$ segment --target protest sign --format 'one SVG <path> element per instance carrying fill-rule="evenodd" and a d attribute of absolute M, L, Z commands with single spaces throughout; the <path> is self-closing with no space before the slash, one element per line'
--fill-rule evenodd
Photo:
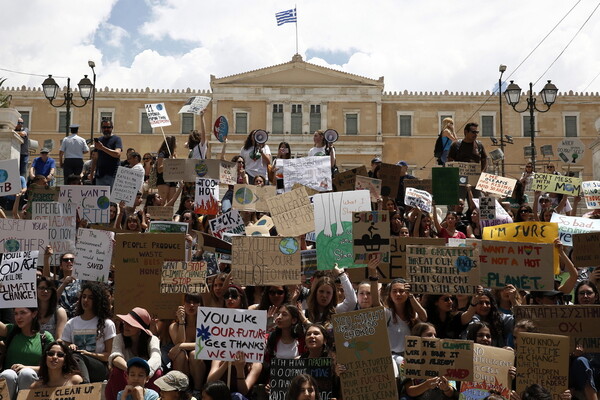
<path fill-rule="evenodd" d="M 382 180 L 381 195 L 386 197 L 390 197 L 395 199 L 398 193 L 399 187 L 399 177 L 402 176 L 402 171 L 403 167 L 394 164 L 380 163 L 379 176 Z"/>
<path fill-rule="evenodd" d="M 403 183 L 405 188 L 409 188 L 409 187 L 425 191 L 431 194 L 433 190 L 433 180 L 431 179 L 404 179 Z"/>
<path fill-rule="evenodd" d="M 219 308 L 199 307 L 197 316 L 196 353 L 196 359 L 210 360 L 233 361 L 237 352 L 243 351 L 246 362 L 262 362 L 265 350 L 267 332 L 266 328 L 267 322 L 267 310 L 248 310 Z"/>
<path fill-rule="evenodd" d="M 557 146 L 557 152 L 560 158 L 566 163 L 570 164 L 574 164 L 578 163 L 582 160 L 585 149 L 584 143 L 580 140 L 576 138 L 564 138 Z"/>
<path fill-rule="evenodd" d="M 529 386 L 533 384 L 541 385 L 551 393 L 554 400 L 562 399 L 561 395 L 569 386 L 569 359 L 570 347 L 569 338 L 565 336 L 534 333 L 520 332 L 516 339 L 516 362 L 518 366 L 516 380 L 517 392 L 522 393 Z"/>
<path fill-rule="evenodd" d="M 336 349 L 337 362 L 346 366 L 346 371 L 340 377 L 344 400 L 361 400 L 368 396 L 381 400 L 397 400 L 398 396 L 395 378 L 391 361 L 385 312 L 383 307 L 376 307 L 347 313 L 333 314 L 332 318 L 335 343 L 339 344 Z"/>
<path fill-rule="evenodd" d="M 33 206 L 33 220 L 38 220 L 48 218 L 49 224 L 48 234 L 49 242 L 55 252 L 50 259 L 50 265 L 59 265 L 61 255 L 65 253 L 74 253 L 75 249 L 76 227 L 76 205 L 72 203 L 44 202 L 36 202 Z"/>
<path fill-rule="evenodd" d="M 366 176 L 361 176 L 357 175 L 355 178 L 355 190 L 369 190 L 371 201 L 372 203 L 376 203 L 380 197 L 381 191 L 382 180 L 373 178 Z"/>
<path fill-rule="evenodd" d="M 187 233 L 188 229 L 188 223 L 184 222 L 178 222 L 156 221 L 150 221 L 148 233 Z"/>
<path fill-rule="evenodd" d="M 332 370 L 333 372 L 332 362 L 332 358 L 308 358 L 292 359 L 274 358 L 270 360 L 270 377 L 269 381 L 270 387 L 270 391 L 269 400 L 285 400 L 289 385 L 293 377 L 302 374 L 308 374 L 312 376 L 317 383 L 319 394 L 321 400 L 330 400 L 332 393 L 333 379 Z"/>
<path fill-rule="evenodd" d="M 565 194 L 572 196 L 577 196 L 579 195 L 582 183 L 582 179 L 580 178 L 554 174 L 540 173 L 535 173 L 533 179 L 532 186 L 532 190 L 545 192 Z"/>
<path fill-rule="evenodd" d="M 226 141 L 225 140 L 228 134 L 228 129 L 229 127 L 228 122 L 225 116 L 219 116 L 216 120 L 213 127 L 213 133 L 217 140 L 222 143 Z"/>
<path fill-rule="evenodd" d="M 40 202 L 55 202 L 59 201 L 59 187 L 46 187 L 34 185 L 30 185 L 27 190 L 27 196 L 28 200 L 27 209 L 28 215 L 32 215 L 33 205 Z"/>
<path fill-rule="evenodd" d="M 365 166 L 361 166 L 356 168 L 351 169 L 341 172 L 337 173 L 333 178 L 333 185 L 336 191 L 350 191 L 355 190 L 355 184 L 357 176 L 368 176 L 368 174 Z"/>
<path fill-rule="evenodd" d="M 212 235 L 218 238 L 222 239 L 225 232 L 236 234 L 245 234 L 245 227 L 244 222 L 238 211 L 234 209 L 232 209 L 225 213 L 219 215 L 209 221 Z"/>
<path fill-rule="evenodd" d="M 481 197 L 479 200 L 480 218 L 484 220 L 494 220 L 496 217 L 496 199 L 492 197 Z"/>
<path fill-rule="evenodd" d="M 138 192 L 139 192 L 144 181 L 144 169 L 135 169 L 119 166 L 117 172 L 114 182 L 111 194 L 111 202 L 118 204 L 122 201 L 124 201 L 126 206 L 131 207 L 135 207 L 134 203 Z"/>
<path fill-rule="evenodd" d="M 427 379 L 433 376 L 444 376 L 450 380 L 461 381 L 468 381 L 473 379 L 473 342 L 466 340 L 441 339 L 435 338 L 423 338 L 416 336 L 405 336 L 405 367 L 404 372 L 406 377 L 418 379 Z"/>
<path fill-rule="evenodd" d="M 114 232 L 91 229 L 79 228 L 77 232 L 77 238 L 75 258 L 73 269 L 73 276 L 78 279 L 104 282 L 108 282 L 108 277 L 111 266 L 113 248 Z"/>
<path fill-rule="evenodd" d="M 0 161 L 0 196 L 5 196 L 15 194 L 21 192 L 21 183 L 19 171 L 19 158 L 13 159 Z"/>
<path fill-rule="evenodd" d="M 477 198 L 473 198 L 474 205 L 480 209 L 480 221 L 479 223 L 482 228 L 504 224 L 512 223 L 514 221 L 511 217 L 500 203 L 499 203 L 497 198 L 487 198 L 483 197 L 479 199 Z M 493 219 L 485 219 L 483 213 L 487 211 L 490 213 L 487 217 L 491 216 L 491 206 L 490 202 L 486 205 L 489 207 L 486 211 L 486 207 L 482 208 L 482 204 L 481 199 L 491 199 L 493 206 L 493 210 L 495 214 Z"/>
<path fill-rule="evenodd" d="M 220 209 L 219 204 L 219 181 L 212 179 L 196 178 L 195 191 L 195 214 L 217 215 Z"/>
<path fill-rule="evenodd" d="M 404 201 L 406 205 L 418 208 L 425 212 L 430 213 L 432 210 L 432 195 L 425 191 L 413 188 L 406 188 Z"/>
<path fill-rule="evenodd" d="M 352 212 L 359 211 L 371 211 L 370 197 L 368 190 L 340 192 L 318 194 L 313 197 L 316 243 L 319 250 L 317 254 L 319 269 L 331 269 L 337 263 L 340 268 L 356 266 L 353 261 L 352 226 Z"/>
<path fill-rule="evenodd" d="M 481 164 L 479 163 L 461 162 L 454 161 L 446 163 L 446 168 L 459 168 L 459 181 L 458 179 L 460 185 L 465 185 L 469 184 L 474 187 L 476 186 L 481 174 Z"/>
<path fill-rule="evenodd" d="M 272 185 L 263 186 L 261 187 L 255 185 L 235 184 L 233 192 L 233 197 L 232 208 L 242 211 L 263 212 L 267 212 L 269 211 L 267 203 L 267 199 L 276 196 L 276 187 Z"/>
<path fill-rule="evenodd" d="M 589 209 L 600 209 L 600 181 L 582 181 L 582 189 L 583 193 L 586 203 L 586 207 Z"/>
<path fill-rule="evenodd" d="M 309 280 L 314 275 L 317 270 L 317 253 L 316 249 L 312 249 L 308 250 L 301 250 L 301 272 L 304 279 L 303 283 Z"/>
<path fill-rule="evenodd" d="M 591 233 L 576 234 L 572 236 L 573 250 L 571 257 L 576 268 L 593 267 L 600 265 L 600 232 L 589 232 Z"/>
<path fill-rule="evenodd" d="M 498 175 L 489 174 L 482 171 L 476 186 L 476 190 L 479 190 L 488 194 L 494 194 L 500 197 L 509 197 L 511 196 L 517 181 L 516 179 L 509 178 Z"/>
<path fill-rule="evenodd" d="M 267 215 L 263 215 L 255 224 L 249 223 L 245 228 L 245 234 L 248 236 L 270 236 L 270 229 L 272 229 L 274 225 L 272 218 Z"/>
<path fill-rule="evenodd" d="M 516 242 L 483 240 L 480 252 L 479 263 L 482 286 L 490 288 L 501 288 L 511 284 L 517 289 L 528 290 L 554 290 L 553 255 L 554 244 L 534 243 L 522 243 Z"/>
<path fill-rule="evenodd" d="M 35 251 L 8 252 L 0 253 L 0 300 L 0 308 L 29 307 L 37 308 L 37 293 L 36 274 L 39 252 Z"/>
<path fill-rule="evenodd" d="M 219 181 L 219 183 L 227 185 L 235 185 L 237 178 L 237 168 L 236 163 L 221 160 L 201 159 L 169 159 L 165 158 L 163 162 L 163 179 L 167 182 L 177 182 L 182 180 L 185 182 L 196 182 L 196 178 L 214 179 Z"/>
<path fill-rule="evenodd" d="M 142 307 L 147 309 L 151 315 L 155 315 L 159 318 L 173 318 L 173 312 L 181 303 L 181 296 L 177 294 L 164 294 L 157 296 L 160 286 L 163 265 L 165 261 L 181 261 L 185 259 L 185 234 L 174 234 L 164 235 L 145 233 L 132 233 L 130 234 L 117 234 L 114 254 L 115 274 L 119 276 L 115 288 L 115 312 L 119 314 L 125 314 L 135 307 Z"/>
<path fill-rule="evenodd" d="M 172 221 L 174 214 L 174 208 L 171 206 L 147 206 L 147 212 L 150 216 L 152 220 L 161 221 Z"/>
<path fill-rule="evenodd" d="M 145 108 L 148 120 L 152 128 L 155 128 L 169 126 L 171 125 L 164 103 L 157 103 L 155 104 L 145 104 Z M 171 149 L 172 153 L 176 149 Z"/>
<path fill-rule="evenodd" d="M 208 288 L 206 284 L 207 264 L 205 261 L 188 262 L 180 261 L 166 261 L 163 265 L 161 276 L 160 293 L 185 293 L 198 294 L 207 292 Z"/>
<path fill-rule="evenodd" d="M 437 205 L 453 205 L 458 204 L 459 192 L 459 187 L 458 183 L 459 179 L 459 168 L 439 167 L 434 167 L 432 170 L 432 195 L 433 199 Z"/>
<path fill-rule="evenodd" d="M 39 251 L 38 264 L 43 266 L 43 256 L 46 247 L 49 243 L 49 222 L 48 218 L 36 220 L 26 220 L 8 219 L 0 218 L 0 252 L 24 252 Z"/>
<path fill-rule="evenodd" d="M 92 383 L 90 384 L 80 384 L 71 386 L 51 387 L 19 390 L 17 400 L 35 400 L 39 399 L 50 400 L 64 400 L 68 399 L 73 400 L 101 400 L 103 393 L 103 383 Z M 4 398 L 9 400 L 9 397 Z"/>
<path fill-rule="evenodd" d="M 181 108 L 178 113 L 180 114 L 185 113 L 191 113 L 199 115 L 204 111 L 210 102 L 212 98 L 204 96 L 191 96 Z"/>
<path fill-rule="evenodd" d="M 300 283 L 300 244 L 299 239 L 292 237 L 235 236 L 232 242 L 232 266 L 231 273 L 233 280 L 237 284 L 244 286 L 284 285 Z"/>
<path fill-rule="evenodd" d="M 417 293 L 440 294 L 474 294 L 480 281 L 478 263 L 478 255 L 476 249 L 469 247 L 457 247 L 435 246 L 428 247 L 409 245 L 407 249 L 407 275 L 411 285 L 411 291 Z"/>
<path fill-rule="evenodd" d="M 315 230 L 314 218 L 314 212 L 304 186 L 286 193 L 272 197 L 267 199 L 268 210 L 277 229 L 278 234 L 284 236 L 298 236 Z"/>
<path fill-rule="evenodd" d="M 552 214 L 551 221 L 553 223 L 557 223 L 559 234 L 558 236 L 563 244 L 571 247 L 573 238 L 572 240 L 574 234 L 594 232 L 600 231 L 600 220 L 578 217 L 572 217 L 559 214 L 555 212 Z"/>
<path fill-rule="evenodd" d="M 290 191 L 296 182 L 321 192 L 333 190 L 331 168 L 331 162 L 329 157 L 315 156 L 292 159 L 287 159 L 283 160 L 283 164 L 284 170 L 283 175 L 285 191 Z"/>
<path fill-rule="evenodd" d="M 354 264 L 367 264 L 370 255 L 390 253 L 390 234 L 389 211 L 370 211 L 368 212 L 354 212 L 353 216 L 352 231 Z"/>
<path fill-rule="evenodd" d="M 60 187 L 58 201 L 62 203 L 72 203 L 76 205 L 79 218 L 87 220 L 90 223 L 102 223 L 106 224 L 110 222 L 110 186 L 65 185 Z"/>
<path fill-rule="evenodd" d="M 461 382 L 461 389 L 460 400 L 479 400 L 488 395 L 493 391 L 506 399 L 510 399 L 511 380 L 509 377 L 509 368 L 514 365 L 514 351 L 502 348 L 482 345 L 475 343 L 473 351 L 473 381 Z"/>

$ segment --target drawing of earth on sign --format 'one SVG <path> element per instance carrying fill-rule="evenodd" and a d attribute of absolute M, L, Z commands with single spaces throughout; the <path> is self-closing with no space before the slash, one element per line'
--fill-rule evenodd
<path fill-rule="evenodd" d="M 0 169 L 0 183 L 3 183 L 7 181 L 8 179 L 8 172 L 6 170 L 2 169 Z"/>
<path fill-rule="evenodd" d="M 227 119 L 223 116 L 220 116 L 216 121 L 214 125 L 213 132 L 215 136 L 219 142 L 223 143 L 228 134 L 228 123 Z"/>
<path fill-rule="evenodd" d="M 98 208 L 103 209 L 103 210 L 108 208 L 110 204 L 110 202 L 109 198 L 105 196 L 102 196 L 98 198 L 97 203 Z"/>
<path fill-rule="evenodd" d="M 156 109 L 160 111 L 161 110 L 163 109 L 163 105 L 160 103 L 158 104 L 156 104 Z"/>
<path fill-rule="evenodd" d="M 208 172 L 208 167 L 205 163 L 201 162 L 195 165 L 195 171 L 198 177 L 204 177 Z"/>
<path fill-rule="evenodd" d="M 294 238 L 285 238 L 281 240 L 279 244 L 279 248 L 282 253 L 286 255 L 290 255 L 295 254 L 298 250 L 299 252 L 299 245 L 298 241 Z"/>
<path fill-rule="evenodd" d="M 18 240 L 14 239 L 9 239 L 5 241 L 5 252 L 18 252 L 20 248 L 20 244 L 19 244 Z"/>
<path fill-rule="evenodd" d="M 316 241 L 321 244 L 324 251 L 318 254 L 320 264 L 322 260 L 322 265 L 332 266 L 336 263 L 345 267 L 350 267 L 354 266 L 353 259 L 352 226 L 352 222 L 346 221 L 341 221 L 342 231 L 337 233 L 337 235 L 329 236 L 325 235 L 324 231 L 318 233 Z M 332 224 L 330 229 L 336 229 L 334 224 Z"/>
<path fill-rule="evenodd" d="M 257 199 L 254 198 L 253 192 L 249 189 L 244 187 L 237 190 L 235 194 L 235 198 L 237 202 L 243 205 L 250 204 L 257 200 Z"/>

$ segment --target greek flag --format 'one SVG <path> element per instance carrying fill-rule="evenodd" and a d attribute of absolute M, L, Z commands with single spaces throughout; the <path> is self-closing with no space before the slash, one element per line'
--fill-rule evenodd
<path fill-rule="evenodd" d="M 282 25 L 286 23 L 297 23 L 296 8 L 276 13 L 276 17 L 277 23 L 278 26 Z"/>

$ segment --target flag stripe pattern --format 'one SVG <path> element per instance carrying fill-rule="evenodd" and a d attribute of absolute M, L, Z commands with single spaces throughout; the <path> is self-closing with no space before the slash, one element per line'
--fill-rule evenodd
<path fill-rule="evenodd" d="M 280 26 L 286 23 L 296 23 L 297 21 L 296 12 L 296 8 L 284 11 L 283 11 L 276 13 L 276 15 L 277 25 Z"/>

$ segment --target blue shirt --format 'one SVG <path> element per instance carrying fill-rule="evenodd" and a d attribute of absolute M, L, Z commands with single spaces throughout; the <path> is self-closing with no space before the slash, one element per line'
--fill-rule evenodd
<path fill-rule="evenodd" d="M 144 400 L 158 400 L 159 396 L 157 392 L 151 389 L 145 388 L 144 391 Z M 123 391 L 119 391 L 117 396 L 117 400 L 122 400 L 122 395 Z M 126 399 L 124 400 L 131 400 L 133 399 L 131 395 L 127 395 Z"/>
<path fill-rule="evenodd" d="M 55 161 L 52 157 L 48 157 L 45 163 L 40 156 L 33 160 L 32 166 L 34 169 L 36 175 L 42 175 L 46 177 L 50 174 L 51 170 L 56 168 Z"/>

